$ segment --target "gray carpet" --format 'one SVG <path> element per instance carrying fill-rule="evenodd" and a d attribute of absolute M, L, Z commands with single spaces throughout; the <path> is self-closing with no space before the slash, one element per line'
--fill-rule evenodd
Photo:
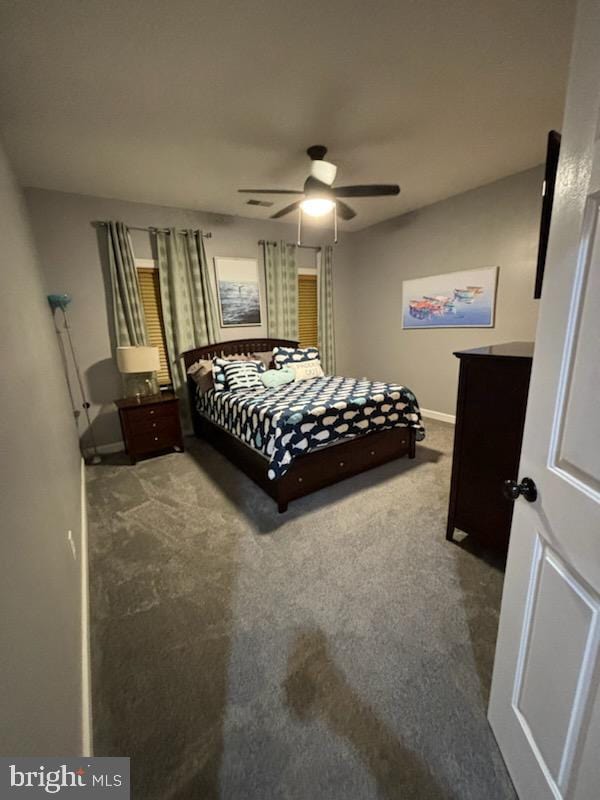
<path fill-rule="evenodd" d="M 189 451 L 127 466 L 121 456 L 88 471 L 95 754 L 131 756 L 134 796 L 140 800 L 243 799 L 272 800 L 411 800 L 516 798 L 485 717 L 503 575 L 498 565 L 465 547 L 447 543 L 444 538 L 453 428 L 432 421 L 415 461 L 402 459 L 290 504 L 288 514 L 279 515 L 272 501 L 206 443 L 189 439 Z"/>

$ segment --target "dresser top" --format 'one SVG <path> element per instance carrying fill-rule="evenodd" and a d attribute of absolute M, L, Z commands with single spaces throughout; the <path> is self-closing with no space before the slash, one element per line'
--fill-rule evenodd
<path fill-rule="evenodd" d="M 472 357 L 497 357 L 508 358 L 529 359 L 533 358 L 534 342 L 516 342 L 494 344 L 482 347 L 459 351 L 455 351 L 454 355 L 459 358 Z"/>

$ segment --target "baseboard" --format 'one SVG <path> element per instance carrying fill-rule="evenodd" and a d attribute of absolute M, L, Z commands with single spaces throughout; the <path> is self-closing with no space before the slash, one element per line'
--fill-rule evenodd
<path fill-rule="evenodd" d="M 82 670 L 81 683 L 81 700 L 82 718 L 81 722 L 82 748 L 82 756 L 88 757 L 93 755 L 92 697 L 91 690 L 90 620 L 89 599 L 89 573 L 87 507 L 85 476 L 85 463 L 82 458 L 81 465 L 81 526 L 80 549 L 81 581 L 81 666 Z"/>
<path fill-rule="evenodd" d="M 452 424 L 456 424 L 456 416 L 449 414 L 432 410 L 421 408 L 421 412 L 422 416 L 428 418 Z"/>

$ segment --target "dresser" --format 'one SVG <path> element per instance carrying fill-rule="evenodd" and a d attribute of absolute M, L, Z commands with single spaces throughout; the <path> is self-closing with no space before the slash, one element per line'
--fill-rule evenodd
<path fill-rule="evenodd" d="M 503 495 L 504 480 L 516 480 L 521 448 L 533 352 L 533 342 L 512 342 L 455 352 L 460 364 L 454 447 L 448 521 L 446 539 L 453 540 L 455 529 L 463 531 L 486 547 L 502 552 L 507 551 L 514 504 Z"/>
<path fill-rule="evenodd" d="M 179 399 L 171 392 L 147 397 L 119 399 L 115 401 L 119 414 L 124 443 L 131 463 L 135 464 L 139 459 L 157 455 L 171 449 L 183 451 L 184 447 L 179 414 Z"/>

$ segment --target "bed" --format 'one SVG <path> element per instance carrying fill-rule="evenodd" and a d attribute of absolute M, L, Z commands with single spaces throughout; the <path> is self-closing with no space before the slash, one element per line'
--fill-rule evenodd
<path fill-rule="evenodd" d="M 331 376 L 296 382 L 280 388 L 251 393 L 215 392 L 200 394 L 194 380 L 188 376 L 188 388 L 194 434 L 207 440 L 241 469 L 275 500 L 281 513 L 286 511 L 290 501 L 389 461 L 404 456 L 415 458 L 416 441 L 425 436 L 418 404 L 410 389 L 397 385 Z M 268 338 L 222 342 L 194 349 L 182 354 L 187 369 L 198 360 L 222 356 L 270 351 L 275 347 L 297 347 L 297 341 Z"/>

